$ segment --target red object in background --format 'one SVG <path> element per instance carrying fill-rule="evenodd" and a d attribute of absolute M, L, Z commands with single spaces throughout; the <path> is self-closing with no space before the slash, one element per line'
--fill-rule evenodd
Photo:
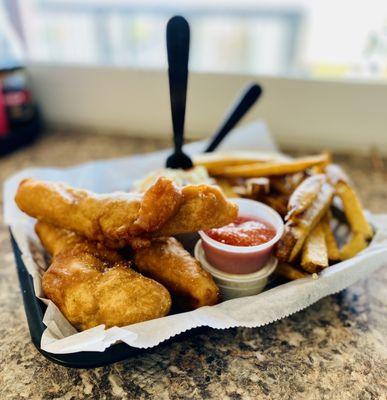
<path fill-rule="evenodd" d="M 12 151 L 29 144 L 37 137 L 41 130 L 42 125 L 39 111 L 33 99 L 29 89 L 26 74 L 23 67 L 15 67 L 10 70 L 0 70 L 0 157 Z"/>
<path fill-rule="evenodd" d="M 14 92 L 8 93 L 3 94 L 5 103 L 7 107 L 11 107 L 22 106 L 22 105 L 31 101 L 31 97 L 29 92 L 26 90 L 22 90 Z"/>
<path fill-rule="evenodd" d="M 1 81 L 0 82 L 0 137 L 5 136 L 6 136 L 9 130 L 8 118 L 6 112 L 6 108 L 5 97 L 3 91 L 3 87 Z"/>

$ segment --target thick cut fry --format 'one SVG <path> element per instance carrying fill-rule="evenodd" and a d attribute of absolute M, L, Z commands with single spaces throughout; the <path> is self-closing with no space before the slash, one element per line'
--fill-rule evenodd
<path fill-rule="evenodd" d="M 278 175 L 282 175 L 299 172 L 311 167 L 318 165 L 319 166 L 326 166 L 330 161 L 330 156 L 326 152 L 320 155 L 301 158 L 298 159 L 273 162 L 248 164 L 247 165 L 227 166 L 217 167 L 211 169 L 211 174 L 220 176 L 233 177 L 237 176 L 242 177 L 256 177 Z"/>
<path fill-rule="evenodd" d="M 324 231 L 325 239 L 328 251 L 328 256 L 329 260 L 333 261 L 337 261 L 341 259 L 340 253 L 336 239 L 330 225 L 331 218 L 332 219 L 331 213 L 328 209 L 328 211 L 321 221 L 321 225 Z"/>
<path fill-rule="evenodd" d="M 279 262 L 276 268 L 275 273 L 277 275 L 289 280 L 293 280 L 300 279 L 310 276 L 308 274 L 289 264 L 283 262 Z"/>
<path fill-rule="evenodd" d="M 210 274 L 205 271 L 197 260 L 191 256 L 175 238 L 166 238 L 154 239 L 149 247 L 142 248 L 135 253 L 135 263 L 139 271 L 145 275 L 163 284 L 172 293 L 174 302 L 184 309 L 193 309 L 204 306 L 216 304 L 219 299 L 219 291 Z"/>
<path fill-rule="evenodd" d="M 328 251 L 325 239 L 324 231 L 320 222 L 311 232 L 309 236 L 306 239 L 303 247 L 301 261 L 301 267 L 309 273 L 315 273 L 328 266 Z"/>
<path fill-rule="evenodd" d="M 286 222 L 284 233 L 278 244 L 276 253 L 278 258 L 282 261 L 293 262 L 300 252 L 306 238 L 315 226 L 316 226 L 328 209 L 333 195 L 333 189 L 331 185 L 327 183 L 324 183 L 315 199 L 304 212 L 291 219 Z"/>
<path fill-rule="evenodd" d="M 269 179 L 265 177 L 259 178 L 252 178 L 244 180 L 243 179 L 238 182 L 235 182 L 233 189 L 239 196 L 248 198 L 256 200 L 259 200 L 261 196 L 266 195 L 270 193 L 270 183 Z M 217 178 L 222 179 L 227 180 L 227 178 Z"/>
<path fill-rule="evenodd" d="M 234 166 L 251 164 L 271 162 L 280 160 L 284 160 L 288 158 L 284 156 L 276 154 L 242 151 L 238 152 L 220 153 L 219 152 L 213 153 L 206 153 L 198 155 L 194 157 L 194 164 L 206 167 L 209 173 L 212 173 L 212 171 L 216 171 L 220 168 L 228 166 Z"/>
<path fill-rule="evenodd" d="M 350 187 L 347 183 L 343 182 L 338 182 L 336 185 L 336 192 L 341 199 L 343 204 L 344 210 L 352 231 L 356 233 L 362 233 L 367 239 L 372 237 L 373 233 L 371 226 L 368 222 L 366 218 L 360 201 L 352 187 Z"/>
<path fill-rule="evenodd" d="M 217 180 L 216 178 L 216 183 L 221 189 L 225 195 L 227 197 L 231 198 L 235 197 L 239 197 L 239 194 L 235 191 L 233 186 L 229 180 L 222 178 L 218 178 Z"/>
<path fill-rule="evenodd" d="M 323 184 L 326 183 L 326 176 L 322 174 L 318 174 L 310 177 L 302 182 L 293 193 L 289 198 L 288 209 L 288 213 L 285 220 L 293 219 L 298 215 L 304 212 L 313 202 L 317 197 L 320 191 Z"/>
<path fill-rule="evenodd" d="M 306 177 L 306 174 L 303 172 L 297 172 L 297 173 L 280 176 L 272 176 L 270 179 L 270 187 L 277 193 L 290 196 Z"/>
<path fill-rule="evenodd" d="M 269 194 L 270 190 L 270 181 L 269 179 L 265 177 L 260 177 L 262 178 L 251 178 L 246 180 L 246 187 L 248 195 L 252 197 L 253 198 L 258 199 L 260 195 L 265 195 Z"/>
<path fill-rule="evenodd" d="M 365 249 L 368 245 L 367 241 L 364 236 L 363 233 L 356 232 L 352 232 L 352 233 L 349 240 L 340 250 L 340 255 L 343 260 L 349 259 L 353 257 L 361 251 Z"/>
<path fill-rule="evenodd" d="M 128 193 L 96 194 L 83 190 L 74 189 L 66 185 L 28 179 L 22 181 L 17 192 L 15 200 L 20 209 L 29 215 L 56 226 L 74 231 L 90 239 L 103 242 L 110 247 L 118 248 L 126 246 L 132 242 L 133 238 L 168 235 L 191 232 L 225 225 L 233 221 L 237 215 L 237 206 L 227 200 L 219 188 L 205 185 L 189 186 L 179 189 L 169 180 L 161 178 L 143 194 Z"/>
<path fill-rule="evenodd" d="M 286 216 L 287 212 L 287 206 L 289 198 L 287 195 L 269 194 L 267 195 L 263 195 L 259 196 L 258 200 L 266 204 L 276 210 L 283 218 Z"/>
<path fill-rule="evenodd" d="M 36 227 L 36 231 L 41 240 L 43 245 L 53 256 L 51 265 L 44 274 L 42 280 L 42 285 L 45 295 L 56 304 L 67 319 L 79 330 L 85 330 L 103 324 L 107 327 L 128 325 L 164 316 L 169 312 L 171 305 L 171 299 L 169 293 L 162 285 L 151 279 L 144 277 L 130 268 L 130 263 L 126 261 L 115 251 L 106 249 L 100 244 L 90 242 L 73 233 L 39 221 Z"/>
<path fill-rule="evenodd" d="M 342 202 L 345 214 L 353 233 L 362 233 L 365 239 L 370 239 L 373 234 L 372 228 L 365 216 L 363 207 L 355 191 L 349 182 L 349 180 L 341 168 L 336 165 L 331 165 L 327 167 L 327 174 L 330 181 L 334 186 L 337 194 L 340 198 Z"/>

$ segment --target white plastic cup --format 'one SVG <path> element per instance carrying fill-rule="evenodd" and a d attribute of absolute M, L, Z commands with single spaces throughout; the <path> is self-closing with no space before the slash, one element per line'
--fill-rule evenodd
<path fill-rule="evenodd" d="M 256 246 L 235 246 L 222 243 L 215 240 L 210 237 L 203 231 L 199 232 L 207 261 L 213 266 L 221 271 L 233 274 L 247 274 L 255 272 L 262 268 L 268 262 L 274 246 L 282 236 L 284 228 L 284 224 L 281 216 L 272 208 L 260 202 L 248 199 L 237 198 L 231 200 L 239 206 L 239 211 L 238 215 L 241 217 L 255 217 L 273 226 L 276 232 L 275 236 L 267 242 Z"/>
<path fill-rule="evenodd" d="M 201 264 L 204 269 L 211 274 L 221 292 L 222 300 L 227 300 L 242 297 L 250 296 L 258 294 L 262 292 L 268 281 L 269 276 L 273 273 L 277 265 L 278 261 L 275 257 L 271 256 L 265 266 L 258 271 L 250 274 L 232 274 L 226 273 L 215 268 L 210 264 L 206 258 L 202 244 L 202 240 L 199 240 L 195 247 L 195 257 Z"/>

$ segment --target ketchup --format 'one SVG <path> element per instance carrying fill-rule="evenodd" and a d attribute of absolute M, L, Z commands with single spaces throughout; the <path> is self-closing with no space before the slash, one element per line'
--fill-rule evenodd
<path fill-rule="evenodd" d="M 265 221 L 252 217 L 242 217 L 240 216 L 232 223 L 220 228 L 211 229 L 205 232 L 212 239 L 224 244 L 235 246 L 256 246 L 267 242 L 274 238 L 276 232 L 273 226 Z"/>

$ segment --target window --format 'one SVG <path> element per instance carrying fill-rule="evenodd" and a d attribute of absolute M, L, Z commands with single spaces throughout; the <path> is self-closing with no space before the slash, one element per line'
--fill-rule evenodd
<path fill-rule="evenodd" d="M 191 68 L 198 71 L 284 75 L 315 78 L 350 78 L 387 79 L 387 2 L 383 0 L 296 0 L 212 0 L 181 0 L 177 2 L 164 0 L 19 0 L 18 7 L 22 33 L 25 39 L 29 58 L 33 61 L 50 63 L 125 66 L 137 68 L 165 68 L 166 60 L 164 39 L 166 22 L 171 15 L 179 13 L 187 17 L 192 25 Z M 13 4 L 16 0 L 7 0 L 6 4 Z"/>

